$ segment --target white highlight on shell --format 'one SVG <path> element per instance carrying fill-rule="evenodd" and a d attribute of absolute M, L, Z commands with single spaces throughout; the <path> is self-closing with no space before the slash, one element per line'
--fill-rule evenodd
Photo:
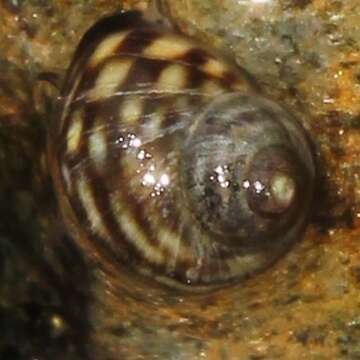
<path fill-rule="evenodd" d="M 89 92 L 87 96 L 89 101 L 94 101 L 108 98 L 113 96 L 116 94 L 116 90 L 121 86 L 123 82 L 126 78 L 133 63 L 133 60 L 128 58 L 124 58 L 120 59 L 115 59 L 105 65 L 101 71 L 97 78 L 94 86 Z"/>
<path fill-rule="evenodd" d="M 225 170 L 223 166 L 220 165 L 216 167 L 214 171 L 218 174 L 224 174 L 225 172 Z"/>
<path fill-rule="evenodd" d="M 135 138 L 131 140 L 130 141 L 130 147 L 139 148 L 142 144 L 142 142 L 140 138 Z"/>
<path fill-rule="evenodd" d="M 99 171 L 102 168 L 107 157 L 107 149 L 108 149 L 105 135 L 101 125 L 97 122 L 94 127 L 89 137 L 88 144 L 88 149 L 90 158 L 94 161 L 96 167 Z"/>
<path fill-rule="evenodd" d="M 287 207 L 291 204 L 294 198 L 296 191 L 296 184 L 293 178 L 285 174 L 276 174 L 271 180 L 271 193 L 274 197 L 278 204 L 282 206 Z"/>
<path fill-rule="evenodd" d="M 62 164 L 61 167 L 61 171 L 65 184 L 68 194 L 69 192 L 70 194 L 71 184 L 72 186 L 70 174 L 68 167 L 64 164 Z"/>
<path fill-rule="evenodd" d="M 161 185 L 165 187 L 169 185 L 170 183 L 170 179 L 168 175 L 166 174 L 162 174 L 160 178 L 160 181 L 159 181 Z"/>
<path fill-rule="evenodd" d="M 170 185 L 170 178 L 168 174 L 160 172 L 160 171 L 156 169 L 155 165 L 154 164 L 149 166 L 149 167 L 141 179 L 141 184 L 145 187 L 150 187 L 152 188 L 152 192 L 150 194 L 151 197 L 154 197 L 159 196 L 164 192 L 166 187 Z"/>
<path fill-rule="evenodd" d="M 190 50 L 193 46 L 191 42 L 184 38 L 179 36 L 169 34 L 160 38 L 155 41 L 144 50 L 143 54 L 145 57 L 170 60 L 180 57 Z"/>
<path fill-rule="evenodd" d="M 114 144 L 121 147 L 121 149 L 126 150 L 133 148 L 138 149 L 136 148 L 140 148 L 142 144 L 142 140 L 134 134 L 133 133 L 130 133 L 119 136 L 115 141 Z M 141 149 L 140 152 L 142 151 Z"/>
<path fill-rule="evenodd" d="M 250 186 L 251 185 L 249 180 L 245 180 L 244 182 L 243 180 L 243 187 L 244 189 L 248 189 Z"/>
<path fill-rule="evenodd" d="M 137 155 L 137 159 L 140 160 L 144 160 L 146 156 L 146 151 L 144 150 L 140 150 Z"/>
<path fill-rule="evenodd" d="M 223 188 L 227 188 L 230 186 L 230 182 L 227 178 L 228 173 L 229 173 L 227 165 L 219 165 L 214 170 L 217 175 L 216 179 L 221 187 Z M 214 180 L 216 178 L 212 176 L 212 179 L 210 180 Z"/>
<path fill-rule="evenodd" d="M 261 182 L 258 180 L 254 182 L 254 187 L 257 194 L 261 193 L 265 188 L 265 185 Z"/>
<path fill-rule="evenodd" d="M 77 187 L 79 199 L 87 215 L 88 220 L 91 225 L 92 230 L 101 236 L 106 239 L 111 238 L 103 222 L 102 216 L 97 207 L 90 187 L 87 179 L 81 174 L 77 181 Z"/>
<path fill-rule="evenodd" d="M 158 90 L 167 91 L 171 92 L 172 91 L 177 91 L 183 89 L 186 85 L 187 73 L 187 69 L 183 65 L 177 64 L 173 64 L 165 68 L 161 73 L 156 86 Z"/>
<path fill-rule="evenodd" d="M 156 182 L 155 176 L 152 174 L 148 172 L 143 176 L 143 179 L 142 184 L 145 186 L 150 186 L 155 184 Z"/>
<path fill-rule="evenodd" d="M 126 38 L 131 31 L 125 31 L 109 35 L 101 42 L 95 50 L 91 57 L 89 61 L 90 66 L 94 67 L 113 54 L 118 49 L 121 44 Z"/>
<path fill-rule="evenodd" d="M 83 127 L 83 120 L 82 111 L 80 110 L 76 110 L 72 115 L 71 119 L 69 119 L 69 120 L 71 124 L 67 133 L 66 138 L 66 148 L 68 153 L 71 154 L 75 153 L 78 148 L 80 144 L 82 131 Z"/>

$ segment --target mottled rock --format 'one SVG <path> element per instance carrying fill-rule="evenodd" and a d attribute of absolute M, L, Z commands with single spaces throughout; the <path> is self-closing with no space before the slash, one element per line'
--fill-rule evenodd
<path fill-rule="evenodd" d="M 149 289 L 141 298 L 109 288 L 106 274 L 95 272 L 64 234 L 56 210 L 56 206 L 46 174 L 45 160 L 42 155 L 45 145 L 47 113 L 39 115 L 38 97 L 52 93 L 37 86 L 38 75 L 43 72 L 56 72 L 61 78 L 80 37 L 96 19 L 121 7 L 145 9 L 147 1 L 25 1 L 3 0 L 0 7 L 0 144 L 0 325 L 0 358 L 38 359 L 215 359 L 355 359 L 359 357 L 360 254 L 359 250 L 360 176 L 360 65 L 359 58 L 360 36 L 360 5 L 358 1 L 318 0 L 162 0 L 163 9 L 183 31 L 227 53 L 254 76 L 265 93 L 288 107 L 301 118 L 314 141 L 319 157 L 320 178 L 315 214 L 303 240 L 269 270 L 238 286 L 203 295 L 170 294 L 166 299 L 153 298 Z"/>

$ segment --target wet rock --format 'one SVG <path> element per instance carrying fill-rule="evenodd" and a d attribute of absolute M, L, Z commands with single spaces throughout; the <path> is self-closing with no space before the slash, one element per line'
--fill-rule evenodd
<path fill-rule="evenodd" d="M 247 0 L 160 0 L 164 10 L 184 32 L 201 39 L 231 56 L 254 76 L 267 95 L 284 104 L 299 116 L 309 131 L 319 155 L 320 180 L 314 219 L 302 241 L 268 271 L 239 286 L 203 296 L 173 294 L 165 303 L 146 298 L 135 299 L 125 294 L 115 294 L 105 286 L 104 274 L 93 274 L 91 265 L 84 262 L 82 255 L 63 234 L 41 153 L 45 146 L 46 122 L 38 113 L 36 83 L 39 73 L 54 72 L 62 76 L 76 44 L 83 33 L 96 19 L 121 7 L 144 9 L 148 1 L 7 1 L 0 2 L 0 161 L 0 334 L 0 358 L 79 359 L 89 358 L 126 359 L 299 359 L 299 354 L 305 359 L 358 359 L 360 335 L 358 322 L 360 269 L 359 227 L 360 201 L 360 55 L 360 5 L 358 1 L 288 0 L 251 1 Z"/>

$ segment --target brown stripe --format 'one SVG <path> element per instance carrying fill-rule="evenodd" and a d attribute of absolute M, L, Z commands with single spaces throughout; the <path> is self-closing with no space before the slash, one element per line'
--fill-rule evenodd
<path fill-rule="evenodd" d="M 110 234 L 113 240 L 117 239 L 122 240 L 121 245 L 124 249 L 126 254 L 130 256 L 136 256 L 132 246 L 129 246 L 129 242 L 127 241 L 125 236 L 122 232 L 113 216 L 108 198 L 108 191 L 101 177 L 97 173 L 94 167 L 94 164 L 89 157 L 88 146 L 88 141 L 91 129 L 94 125 L 95 119 L 104 104 L 102 103 L 90 103 L 85 105 L 85 113 L 84 130 L 83 134 L 85 134 L 81 147 L 78 158 L 72 161 L 82 161 L 83 158 L 89 159 L 89 163 L 87 163 L 85 168 L 78 169 L 87 176 L 86 177 L 90 183 L 90 188 L 93 194 L 93 198 L 99 213 L 101 214 L 105 227 Z M 85 210 L 80 208 L 79 216 L 84 216 Z M 106 241 L 102 241 L 104 246 L 106 246 Z M 110 250 L 115 251 L 115 246 Z M 86 220 L 87 224 L 89 221 L 87 218 Z"/>
<path fill-rule="evenodd" d="M 55 140 L 55 142 L 54 146 L 58 149 L 59 153 L 66 154 L 67 138 L 67 136 L 71 126 L 74 113 L 78 110 L 81 109 L 82 105 L 81 103 L 71 103 L 69 107 L 68 113 L 65 119 L 64 118 L 64 122 L 61 133 L 57 132 L 56 131 L 54 142 Z M 79 141 L 81 142 L 82 137 Z M 83 134 L 83 129 L 82 132 Z"/>
<path fill-rule="evenodd" d="M 97 23 L 86 32 L 79 44 L 73 57 L 72 61 L 65 79 L 64 86 L 61 94 L 66 95 L 72 87 L 78 71 L 82 71 L 89 57 L 94 51 L 102 40 L 113 33 L 133 28 L 147 24 L 144 20 L 141 13 L 137 11 L 127 11 L 129 12 L 124 12 L 105 17 L 97 22 Z"/>
<path fill-rule="evenodd" d="M 95 102 L 86 105 L 84 101 L 76 105 L 84 108 L 83 117 L 83 122 L 82 133 L 80 143 L 76 154 L 69 154 L 65 153 L 66 150 L 65 143 L 62 150 L 64 159 L 67 165 L 71 170 L 79 168 L 80 164 L 83 165 L 89 166 L 88 162 L 84 162 L 85 160 L 90 161 L 87 149 L 87 145 L 88 131 L 92 128 L 94 119 L 91 117 L 91 113 L 96 113 L 99 105 Z M 65 127 L 67 131 L 63 134 L 65 139 L 67 132 L 71 125 L 71 116 Z M 70 117 L 75 110 L 70 112 Z"/>
<path fill-rule="evenodd" d="M 87 149 L 87 145 L 88 133 L 93 124 L 93 120 L 92 113 L 96 112 L 98 106 L 95 102 L 86 106 L 83 104 L 80 105 L 85 107 L 84 112 L 83 130 L 82 137 L 78 153 L 74 156 L 66 156 L 59 161 L 63 160 L 72 171 L 71 177 L 75 183 L 79 175 L 80 174 L 84 174 L 88 182 L 88 173 L 87 169 L 90 165 L 90 161 Z M 69 197 L 69 201 L 77 216 L 80 226 L 90 228 L 92 228 L 86 212 L 81 202 L 77 187 L 74 187 L 75 189 L 73 196 Z M 96 244 L 105 242 L 97 235 L 91 232 L 91 237 L 97 239 Z M 94 187 L 92 183 L 89 187 L 92 192 L 93 192 Z M 108 224 L 104 224 L 108 232 L 109 230 Z M 83 159 L 88 159 L 89 162 L 85 164 Z M 99 213 L 101 210 L 95 201 Z M 93 196 L 94 201 L 98 200 Z M 80 164 L 82 168 L 79 168 Z"/>
<path fill-rule="evenodd" d="M 203 98 L 199 95 L 191 94 L 193 90 L 197 90 L 197 88 L 188 88 L 183 90 L 189 91 L 189 94 L 179 95 L 181 94 L 169 96 L 167 100 L 167 106 L 168 110 L 165 116 L 165 118 L 161 125 L 161 129 L 166 129 L 172 127 L 179 122 L 183 122 L 190 121 L 199 110 L 204 104 Z M 179 107 L 177 104 L 180 98 L 183 98 L 187 103 L 186 107 Z"/>
<path fill-rule="evenodd" d="M 93 88 L 99 74 L 102 70 L 110 62 L 114 59 L 119 59 L 123 57 L 136 57 L 141 56 L 142 50 L 149 45 L 159 37 L 159 33 L 155 31 L 149 26 L 132 31 L 128 35 L 121 43 L 113 55 L 105 59 L 95 67 L 86 66 L 79 70 L 83 72 L 82 78 L 74 97 L 75 98 Z M 87 61 L 94 51 L 97 51 L 95 46 L 90 53 L 87 54 Z M 140 69 L 135 66 L 136 72 Z"/>
<path fill-rule="evenodd" d="M 104 224 L 114 240 L 114 247 L 110 246 L 101 238 L 97 234 L 91 233 L 91 238 L 99 252 L 106 255 L 110 260 L 115 258 L 121 261 L 126 267 L 130 263 L 133 271 L 136 271 L 136 267 L 139 263 L 146 267 L 150 267 L 152 273 L 164 276 L 169 276 L 180 283 L 187 284 L 187 280 L 186 271 L 195 264 L 179 259 L 178 259 L 175 265 L 175 269 L 169 274 L 166 263 L 163 265 L 149 264 L 148 260 L 144 258 L 142 252 L 135 247 L 119 227 L 110 210 L 110 206 L 107 191 L 100 177 L 91 168 L 87 168 L 85 173 L 90 182 L 90 188 L 93 193 L 93 198 L 96 204 L 98 211 L 102 214 Z M 75 201 L 79 197 L 75 195 L 70 201 L 74 210 L 78 217 L 79 223 L 83 226 L 91 227 L 85 211 L 80 201 Z M 206 273 L 215 274 L 220 272 L 218 263 L 211 262 L 199 270 L 199 280 L 195 284 L 199 285 L 207 283 L 200 278 Z M 172 254 L 165 249 L 157 249 L 163 253 L 165 259 L 169 259 Z M 130 211 L 133 215 L 135 211 L 139 213 L 143 214 L 139 206 L 131 206 Z M 132 196 L 128 196 L 126 200 L 127 205 L 136 203 Z M 115 246 L 120 245 L 124 251 L 120 251 Z M 150 224 L 146 222 L 148 227 Z M 153 245 L 158 246 L 158 244 Z"/>
<path fill-rule="evenodd" d="M 61 131 L 59 135 L 60 138 L 65 138 L 70 126 L 71 117 L 76 108 L 80 108 L 85 106 L 86 102 L 84 98 L 80 98 L 80 95 L 85 94 L 87 90 L 91 89 L 94 85 L 96 81 L 97 76 L 99 72 L 99 68 L 96 68 L 89 70 L 89 72 L 85 77 L 83 72 L 82 77 L 77 89 L 74 94 L 70 102 L 68 109 L 61 108 L 63 113 L 66 109 L 68 113 L 66 120 L 65 118 L 64 123 Z M 73 101 L 78 98 L 80 100 Z M 66 101 L 66 97 L 64 100 Z"/>
<path fill-rule="evenodd" d="M 103 68 L 107 66 L 116 56 L 113 56 L 108 58 L 97 66 L 93 68 L 88 68 L 83 72 L 81 80 L 77 89 L 69 106 L 68 115 L 66 119 L 61 132 L 60 137 L 64 137 L 67 133 L 70 125 L 69 120 L 74 109 L 87 105 L 86 98 L 86 93 L 94 87 L 98 77 Z M 111 118 L 116 112 L 119 105 L 118 103 L 122 97 L 118 96 L 114 96 L 106 99 L 101 99 L 97 101 L 92 101 L 94 109 L 93 115 L 98 114 L 106 119 Z M 99 114 L 99 108 L 103 109 L 101 114 Z M 121 88 L 121 83 L 118 87 Z M 63 112 L 66 109 L 62 109 Z"/>
<path fill-rule="evenodd" d="M 191 68 L 188 74 L 188 79 L 189 87 L 191 87 L 193 89 L 200 89 L 204 82 L 204 81 L 209 79 L 209 77 L 207 74 L 200 70 L 196 68 Z"/>
<path fill-rule="evenodd" d="M 234 256 L 234 249 L 227 249 L 226 254 L 218 248 L 213 246 L 210 251 L 208 255 L 211 261 L 206 264 L 201 270 L 201 275 L 203 278 L 205 274 L 210 274 L 210 282 L 213 283 L 215 278 L 221 276 L 220 283 L 223 278 L 223 273 L 230 274 L 230 270 L 225 260 L 229 258 Z M 208 238 L 209 241 L 214 241 L 216 240 Z M 212 260 L 216 259 L 216 261 Z"/>
<path fill-rule="evenodd" d="M 152 89 L 162 70 L 167 64 L 167 62 L 142 58 L 137 58 L 132 65 L 126 78 L 115 91 L 120 93 L 123 92 L 123 95 L 115 96 L 108 99 L 103 99 L 98 103 L 103 103 L 102 110 L 100 116 L 105 119 L 111 119 L 118 120 L 116 117 L 118 116 L 121 105 L 127 92 L 139 91 L 148 92 Z M 107 66 L 107 63 L 115 57 L 111 57 L 93 69 L 88 69 L 86 74 L 84 74 L 77 90 L 74 96 L 75 99 L 82 94 L 85 94 L 95 86 L 96 79 L 103 68 Z M 62 137 L 68 132 L 69 124 L 67 120 L 63 126 Z M 70 112 L 76 104 L 72 103 L 70 105 Z M 86 103 L 83 99 L 79 102 Z M 151 100 L 151 95 L 149 97 Z"/>
<path fill-rule="evenodd" d="M 244 78 L 237 69 L 233 69 L 234 71 L 229 70 L 223 73 L 221 78 L 216 77 L 209 74 L 200 69 L 206 62 L 212 59 L 218 60 L 217 59 L 203 49 L 198 47 L 194 47 L 179 58 L 177 59 L 179 62 L 187 64 L 194 68 L 189 69 L 189 83 L 191 88 L 195 89 L 200 88 L 205 80 L 220 80 L 224 86 L 230 89 L 235 83 L 239 83 L 244 82 L 246 86 L 247 76 L 244 80 Z M 232 69 L 234 67 L 229 64 L 223 59 L 219 56 L 219 60 L 222 61 L 226 64 Z"/>
<path fill-rule="evenodd" d="M 177 59 L 176 60 L 189 65 L 192 66 L 199 67 L 205 63 L 209 58 L 209 54 L 204 50 L 198 47 L 193 47 L 183 55 Z"/>
<path fill-rule="evenodd" d="M 116 52 L 119 55 L 127 55 L 141 56 L 144 49 L 152 44 L 155 40 L 161 36 L 161 33 L 157 30 L 156 30 L 154 26 L 149 25 L 138 28 L 135 28 L 121 43 L 118 48 Z"/>
<path fill-rule="evenodd" d="M 116 188 L 121 191 L 121 195 L 124 204 L 125 204 L 138 227 L 140 227 L 146 238 L 151 246 L 158 248 L 159 244 L 158 240 L 156 236 L 152 230 L 148 217 L 145 213 L 148 209 L 142 204 L 138 202 L 137 198 L 130 193 L 129 189 L 127 189 L 130 180 L 126 174 L 126 170 L 122 167 L 120 158 L 125 155 L 121 153 L 121 150 L 117 150 L 117 154 L 108 164 L 108 170 L 112 169 L 108 174 L 107 182 L 115 184 Z"/>
<path fill-rule="evenodd" d="M 108 175 L 107 181 L 116 184 L 116 189 L 124 189 L 121 194 L 124 203 L 127 207 L 135 222 L 141 229 L 144 233 L 147 240 L 151 247 L 155 247 L 161 253 L 165 260 L 164 266 L 152 265 L 152 268 L 156 270 L 159 274 L 163 274 L 166 272 L 168 260 L 173 256 L 171 251 L 165 248 L 160 248 L 157 230 L 153 223 L 149 220 L 154 214 L 151 213 L 150 206 L 146 206 L 146 200 L 139 202 L 136 196 L 136 189 L 134 194 L 129 191 L 128 186 L 130 180 L 126 173 L 126 169 L 121 167 L 119 158 L 123 155 L 120 154 L 118 149 L 118 155 L 111 160 L 108 165 L 111 170 Z M 179 259 L 177 263 L 177 267 L 179 270 L 179 276 L 189 267 L 189 263 Z M 162 220 L 160 223 L 171 231 L 172 227 L 170 224 L 165 225 Z M 112 190 L 114 185 L 109 185 Z"/>
<path fill-rule="evenodd" d="M 167 114 L 162 126 L 164 129 L 173 125 L 178 121 L 182 121 L 186 118 L 191 118 L 198 109 L 203 105 L 203 101 L 201 101 L 201 95 L 196 95 L 192 94 L 199 91 L 204 81 L 208 79 L 208 75 L 198 68 L 208 60 L 209 56 L 202 48 L 193 48 L 185 53 L 182 57 L 178 59 L 181 62 L 192 65 L 187 68 L 187 87 L 183 90 L 189 94 L 182 95 L 175 95 L 172 99 L 173 104 L 175 105 L 178 96 L 183 96 L 187 98 L 188 104 L 188 109 L 178 109 L 170 103 L 169 106 L 170 111 Z"/>
<path fill-rule="evenodd" d="M 120 90 L 125 92 L 128 91 L 144 91 L 145 94 L 150 91 L 154 89 L 154 85 L 157 81 L 162 71 L 169 63 L 168 61 L 144 58 L 139 57 L 141 58 L 137 58 L 130 70 L 128 76 L 126 80 L 119 89 Z"/>
<path fill-rule="evenodd" d="M 134 56 L 140 55 L 144 48 L 153 42 L 160 34 L 149 27 L 145 27 L 145 28 L 133 31 L 125 38 L 113 56 L 107 58 L 95 67 L 86 66 L 86 63 L 92 54 L 96 49 L 99 43 L 104 37 L 99 38 L 99 39 L 95 46 L 91 46 L 91 51 L 86 51 L 86 62 L 83 61 L 83 66 L 73 73 L 72 77 L 76 78 L 78 72 L 82 72 L 81 80 L 72 100 L 78 98 L 82 95 L 84 95 L 95 86 L 96 80 L 101 72 L 113 59 L 120 58 L 127 53 Z M 129 71 L 133 74 L 145 74 L 155 70 L 156 61 L 152 63 L 149 61 L 144 68 L 133 65 L 134 71 Z M 132 77 L 135 85 L 141 80 L 141 75 L 137 81 L 132 74 Z M 65 85 L 68 92 L 71 88 L 70 84 Z M 64 97 L 66 97 L 66 90 L 64 93 Z M 123 90 L 121 86 L 119 90 Z M 157 67 L 161 68 L 161 65 Z"/>
<path fill-rule="evenodd" d="M 130 70 L 130 71 L 126 80 L 118 90 L 125 92 L 122 101 L 124 100 L 127 92 L 139 92 L 138 96 L 142 98 L 143 103 L 142 116 L 138 119 L 136 135 L 141 136 L 140 130 L 142 125 L 144 125 L 147 121 L 151 121 L 151 114 L 155 112 L 164 101 L 164 94 L 154 94 L 152 91 L 163 69 L 168 65 L 167 61 L 156 60 L 144 58 L 138 58 Z M 119 114 L 118 110 L 117 114 Z"/>
<path fill-rule="evenodd" d="M 86 105 L 84 100 L 76 104 L 71 104 L 72 108 L 68 115 L 68 119 L 65 124 L 61 140 L 61 144 L 59 148 L 61 152 L 63 159 L 66 163 L 70 170 L 76 168 L 81 164 L 88 164 L 88 162 L 84 163 L 84 160 L 87 159 L 90 161 L 87 147 L 87 139 L 94 123 L 94 118 L 97 113 L 99 108 L 102 105 L 98 102 L 93 102 Z M 74 154 L 68 154 L 66 151 L 66 137 L 71 125 L 71 121 L 73 113 L 79 108 L 84 108 L 83 117 L 83 124 L 81 137 L 79 146 L 78 151 Z"/>
<path fill-rule="evenodd" d="M 126 238 L 110 210 L 111 208 L 108 197 L 108 190 L 102 178 L 97 175 L 93 164 L 90 159 L 89 167 L 87 166 L 87 173 L 94 181 L 95 188 L 93 189 L 95 196 L 96 202 L 100 211 L 104 216 L 104 221 L 109 231 L 112 235 L 114 239 Z M 158 246 L 158 240 L 153 236 L 153 232 L 147 218 L 144 214 L 141 204 L 138 204 L 136 199 L 126 190 L 121 192 L 124 199 L 124 203 L 130 208 L 130 212 L 138 225 L 141 224 L 141 228 L 149 241 L 154 247 Z M 113 108 L 118 106 L 112 98 L 107 101 L 96 104 L 92 103 L 86 105 L 85 118 L 86 116 L 84 132 L 89 131 L 92 127 L 94 123 L 94 119 L 99 116 L 111 122 L 110 116 L 104 117 L 106 113 L 113 114 Z M 114 157 L 109 158 L 105 167 L 110 170 L 109 172 L 105 170 L 107 176 L 117 176 L 116 181 L 120 189 L 126 189 L 128 180 L 121 168 L 121 163 L 120 158 L 122 155 L 122 151 L 110 149 L 110 153 L 114 151 Z M 111 143 L 115 137 L 120 135 L 115 129 L 110 126 L 104 133 L 106 137 L 107 144 Z M 88 158 L 88 136 L 86 136 L 83 143 L 83 149 L 79 152 L 80 156 Z M 105 181 L 109 183 L 112 179 Z M 114 172 L 116 168 L 118 171 Z"/>
<path fill-rule="evenodd" d="M 70 102 L 80 101 L 76 99 L 81 99 L 81 97 L 85 96 L 90 90 L 94 88 L 99 75 L 101 72 L 116 56 L 111 56 L 99 64 L 95 67 L 87 67 L 86 64 L 84 68 L 80 69 L 81 79 L 77 88 Z"/>

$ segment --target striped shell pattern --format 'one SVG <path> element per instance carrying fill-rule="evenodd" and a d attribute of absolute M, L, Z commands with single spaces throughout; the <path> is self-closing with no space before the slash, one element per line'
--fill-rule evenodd
<path fill-rule="evenodd" d="M 74 239 L 103 267 L 110 261 L 121 269 L 146 275 L 167 284 L 181 286 L 218 286 L 241 279 L 266 267 L 279 257 L 300 236 L 306 222 L 313 191 L 314 165 L 307 138 L 301 126 L 282 108 L 261 96 L 245 72 L 192 40 L 161 25 L 146 21 L 139 12 L 124 12 L 101 20 L 86 33 L 75 54 L 64 83 L 59 113 L 51 128 L 49 139 L 49 159 L 56 190 L 66 225 Z"/>

